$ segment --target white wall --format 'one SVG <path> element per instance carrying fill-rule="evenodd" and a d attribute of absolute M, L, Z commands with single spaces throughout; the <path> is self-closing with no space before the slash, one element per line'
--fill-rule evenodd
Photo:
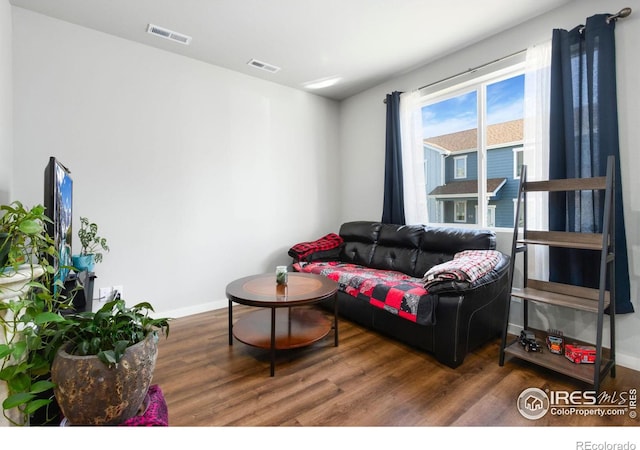
<path fill-rule="evenodd" d="M 9 191 L 11 183 L 11 161 L 13 144 L 12 139 L 12 93 L 11 62 L 12 58 L 11 37 L 12 32 L 11 7 L 8 0 L 0 0 L 0 205 L 9 202 Z M 6 383 L 0 381 L 0 400 L 4 400 L 7 395 Z M 0 427 L 6 426 L 10 423 L 5 417 L 0 415 Z M 0 345 L 6 342 L 4 335 L 0 335 Z"/>
<path fill-rule="evenodd" d="M 12 109 L 13 105 L 12 94 L 12 26 L 11 7 L 8 0 L 0 0 L 0 204 L 6 204 L 10 199 L 9 191 L 11 186 L 12 174 L 13 132 L 13 122 Z"/>
<path fill-rule="evenodd" d="M 625 201 L 625 220 L 629 251 L 632 300 L 636 313 L 617 316 L 616 331 L 617 357 L 619 364 L 640 369 L 640 350 L 637 344 L 640 337 L 640 243 L 640 199 L 636 193 L 640 188 L 640 178 L 636 175 L 640 167 L 640 153 L 636 150 L 640 138 L 640 87 L 638 81 L 639 62 L 636 51 L 640 46 L 640 0 L 609 0 L 605 5 L 596 0 L 577 1 L 479 43 L 430 63 L 424 67 L 389 81 L 341 102 L 341 164 L 351 169 L 343 174 L 343 187 L 342 220 L 370 219 L 379 221 L 382 211 L 384 169 L 385 107 L 383 100 L 386 94 L 395 91 L 410 91 L 524 49 L 550 39 L 554 28 L 570 29 L 584 22 L 588 16 L 599 13 L 614 13 L 627 6 L 634 10 L 631 16 L 618 22 L 616 28 L 619 122 L 623 194 Z M 590 337 L 588 324 L 592 317 L 555 309 L 538 311 L 545 319 L 532 318 L 542 323 L 564 330 L 566 334 L 585 339 Z M 499 248 L 509 254 L 512 232 L 499 235 Z M 511 321 L 516 325 L 521 324 L 520 315 L 512 314 Z"/>
<path fill-rule="evenodd" d="M 275 265 L 290 263 L 287 251 L 291 244 L 316 238 L 338 227 L 339 174 L 337 168 L 339 106 L 336 102 L 115 37 L 13 7 L 14 73 L 14 130 L 13 197 L 29 204 L 43 202 L 43 175 L 49 156 L 55 156 L 70 168 L 74 184 L 74 251 L 80 250 L 76 235 L 80 215 L 98 223 L 112 250 L 96 268 L 95 298 L 99 287 L 122 285 L 127 302 L 150 301 L 159 315 L 175 317 L 227 305 L 224 288 L 233 278 L 275 270 Z"/>

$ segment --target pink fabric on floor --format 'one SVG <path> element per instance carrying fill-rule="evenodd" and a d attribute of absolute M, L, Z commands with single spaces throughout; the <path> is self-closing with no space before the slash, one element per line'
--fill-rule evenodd
<path fill-rule="evenodd" d="M 147 405 L 145 410 L 139 415 L 135 416 L 120 424 L 120 426 L 168 426 L 168 408 L 161 389 L 158 385 L 151 385 L 145 398 L 143 405 Z"/>

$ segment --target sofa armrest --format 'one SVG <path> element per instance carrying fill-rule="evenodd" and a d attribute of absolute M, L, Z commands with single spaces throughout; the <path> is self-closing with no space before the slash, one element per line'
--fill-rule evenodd
<path fill-rule="evenodd" d="M 434 329 L 434 352 L 438 360 L 451 367 L 456 367 L 460 365 L 468 352 L 501 334 L 504 316 L 505 305 L 509 298 L 508 257 L 507 262 L 507 268 L 496 267 L 496 271 L 478 280 L 478 284 L 464 289 L 443 291 L 438 294 L 438 303 L 436 311 L 436 325 Z"/>
<path fill-rule="evenodd" d="M 344 245 L 344 241 L 342 237 L 334 233 L 330 233 L 313 241 L 305 242 L 301 242 L 292 246 L 288 251 L 288 255 L 292 257 L 294 262 L 303 261 L 307 262 L 325 260 L 333 260 L 338 258 Z"/>
<path fill-rule="evenodd" d="M 291 254 L 288 256 L 292 256 L 294 263 L 303 262 L 311 262 L 334 261 L 339 261 L 342 247 L 341 245 L 340 247 L 332 249 L 313 252 L 301 258 Z"/>

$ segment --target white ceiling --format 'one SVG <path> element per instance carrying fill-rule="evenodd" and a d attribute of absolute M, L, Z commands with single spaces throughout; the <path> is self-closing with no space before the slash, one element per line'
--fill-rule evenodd
<path fill-rule="evenodd" d="M 305 83 L 339 76 L 342 80 L 334 86 L 315 91 L 319 95 L 340 100 L 504 30 L 515 26 L 536 16 L 575 0 L 10 0 L 11 4 L 76 24 L 169 51 L 294 88 L 305 89 Z M 187 46 L 154 36 L 145 32 L 149 23 L 191 36 L 191 44 Z M 269 73 L 246 65 L 251 58 L 282 68 L 277 73 Z"/>

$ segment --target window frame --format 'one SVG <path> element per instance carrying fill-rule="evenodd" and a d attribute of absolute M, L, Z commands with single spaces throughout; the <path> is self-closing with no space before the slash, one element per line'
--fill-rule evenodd
<path fill-rule="evenodd" d="M 514 154 L 513 161 L 513 180 L 519 180 L 521 175 L 518 173 L 518 169 L 521 169 L 524 164 L 524 147 L 523 145 L 516 147 L 515 146 L 512 150 Z M 520 155 L 522 159 L 521 164 L 519 164 L 518 159 L 518 155 Z"/>
<path fill-rule="evenodd" d="M 476 215 L 475 223 L 469 226 L 481 228 L 488 228 L 488 194 L 486 189 L 487 171 L 487 152 L 488 148 L 486 136 L 486 130 L 488 126 L 486 109 L 487 105 L 486 96 L 487 86 L 524 74 L 525 70 L 524 63 L 525 53 L 505 59 L 490 67 L 485 67 L 479 70 L 470 71 L 454 79 L 449 79 L 442 83 L 437 83 L 421 90 L 422 97 L 419 106 L 420 111 L 426 106 L 457 97 L 475 90 L 477 94 L 477 114 L 478 126 L 477 159 L 478 205 L 484 205 Z M 430 222 L 429 224 L 439 226 L 448 224 L 448 222 Z M 514 176 L 517 169 L 517 159 L 514 153 Z M 513 149 L 523 151 L 524 142 Z M 459 180 L 456 171 L 456 166 L 454 162 L 454 179 Z M 454 223 L 459 224 L 463 222 L 455 220 L 456 215 L 454 206 Z M 466 155 L 453 157 L 456 159 Z M 464 170 L 468 178 L 468 170 Z M 487 199 L 486 202 L 479 199 Z"/>
<path fill-rule="evenodd" d="M 487 216 L 487 227 L 490 228 L 496 228 L 495 225 L 495 219 L 496 205 L 489 204 L 487 207 L 488 212 L 489 212 Z M 478 206 L 476 203 L 475 208 L 476 216 L 477 218 L 478 210 Z M 514 201 L 515 203 L 515 198 Z"/>
<path fill-rule="evenodd" d="M 454 209 L 453 213 L 454 219 L 454 223 L 466 223 L 467 221 L 467 200 L 455 200 L 454 203 Z M 464 210 L 463 219 L 461 220 L 458 219 L 458 206 L 462 204 Z"/>
<path fill-rule="evenodd" d="M 454 179 L 459 180 L 467 178 L 467 155 L 453 156 L 453 171 Z M 458 163 L 460 162 L 463 164 L 461 168 L 463 173 L 460 177 L 458 174 Z"/>

